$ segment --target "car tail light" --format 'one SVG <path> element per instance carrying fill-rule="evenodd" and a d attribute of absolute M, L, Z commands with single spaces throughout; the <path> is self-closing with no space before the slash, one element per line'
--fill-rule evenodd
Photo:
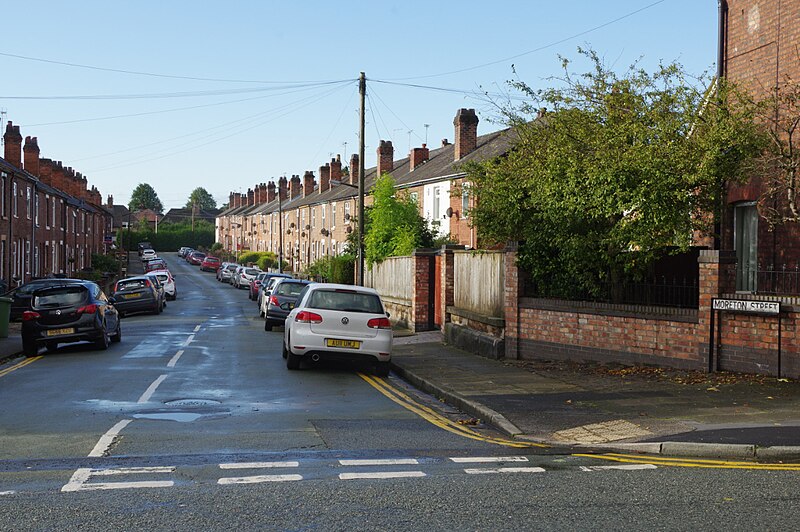
<path fill-rule="evenodd" d="M 281 306 L 277 297 L 273 295 L 273 296 L 270 297 L 270 304 L 277 306 Z"/>
<path fill-rule="evenodd" d="M 23 321 L 29 321 L 38 319 L 42 316 L 37 312 L 33 311 L 24 311 L 22 317 Z"/>
<path fill-rule="evenodd" d="M 99 307 L 95 304 L 91 304 L 89 305 L 83 306 L 77 309 L 77 313 L 80 314 L 84 313 L 87 314 L 93 314 L 97 312 L 98 308 Z"/>
<path fill-rule="evenodd" d="M 367 327 L 375 329 L 391 329 L 391 325 L 388 318 L 383 317 L 381 318 L 376 318 L 370 319 L 367 323 Z"/>
<path fill-rule="evenodd" d="M 321 315 L 312 312 L 306 311 L 301 311 L 296 315 L 295 322 L 316 324 L 322 323 L 323 319 Z"/>
<path fill-rule="evenodd" d="M 150 287 L 152 286 L 150 281 L 149 280 L 145 280 L 145 287 Z"/>

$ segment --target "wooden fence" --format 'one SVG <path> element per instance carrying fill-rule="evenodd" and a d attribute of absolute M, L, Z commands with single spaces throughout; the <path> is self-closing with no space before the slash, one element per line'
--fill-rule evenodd
<path fill-rule="evenodd" d="M 502 318 L 504 314 L 504 270 L 503 263 L 504 253 L 500 251 L 475 253 L 468 251 L 455 251 L 454 256 L 454 308 L 465 310 L 482 316 Z"/>

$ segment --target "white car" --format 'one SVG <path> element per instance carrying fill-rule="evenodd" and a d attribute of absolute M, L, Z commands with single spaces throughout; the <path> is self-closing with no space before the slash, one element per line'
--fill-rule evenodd
<path fill-rule="evenodd" d="M 259 268 L 242 267 L 234 274 L 233 285 L 237 288 L 249 289 L 252 282 L 261 271 Z"/>
<path fill-rule="evenodd" d="M 177 291 L 174 278 L 169 270 L 155 270 L 148 273 L 156 274 L 164 289 L 166 299 L 171 300 L 175 300 L 177 297 Z"/>
<path fill-rule="evenodd" d="M 379 295 L 374 289 L 359 286 L 323 283 L 313 283 L 305 287 L 299 296 L 297 303 L 286 319 L 282 352 L 287 361 L 287 369 L 299 369 L 301 361 L 337 360 L 362 362 L 374 365 L 375 373 L 380 376 L 388 376 L 393 342 L 391 325 Z"/>
<path fill-rule="evenodd" d="M 155 250 L 151 249 L 144 249 L 142 252 L 141 259 L 143 262 L 154 259 L 154 258 L 158 258 Z"/>

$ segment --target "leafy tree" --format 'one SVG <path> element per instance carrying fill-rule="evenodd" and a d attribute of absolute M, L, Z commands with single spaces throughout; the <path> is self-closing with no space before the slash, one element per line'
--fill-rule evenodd
<path fill-rule="evenodd" d="M 133 190 L 128 208 L 132 210 L 150 209 L 160 214 L 163 214 L 163 206 L 154 189 L 148 183 L 141 183 Z"/>
<path fill-rule="evenodd" d="M 211 210 L 216 209 L 216 202 L 209 192 L 204 187 L 196 187 L 191 193 L 186 204 L 185 208 L 189 209 L 196 205 L 199 209 L 206 210 Z"/>
<path fill-rule="evenodd" d="M 419 215 L 417 205 L 407 196 L 395 191 L 394 180 L 389 174 L 384 174 L 376 182 L 372 190 L 373 204 L 368 216 L 369 228 L 365 230 L 365 261 L 370 266 L 390 256 L 406 255 L 412 253 L 416 247 L 431 247 L 435 235 L 430 230 L 425 220 Z"/>
<path fill-rule="evenodd" d="M 633 65 L 621 76 L 606 68 L 594 52 L 578 50 L 592 64 L 592 70 L 577 77 L 570 73 L 570 61 L 563 60 L 564 76 L 558 87 L 535 91 L 520 80 L 510 83 L 531 100 L 521 105 L 499 106 L 517 138 L 515 147 L 507 156 L 467 167 L 477 201 L 471 215 L 483 238 L 495 243 L 520 240 L 519 263 L 527 269 L 542 296 L 569 297 L 572 293 L 596 294 L 602 282 L 640 276 L 667 249 L 684 250 L 690 246 L 693 231 L 710 231 L 713 218 L 707 214 L 717 212 L 727 179 L 741 179 L 748 160 L 759 151 L 762 140 L 752 122 L 752 112 L 724 86 L 717 98 L 686 83 L 687 75 L 678 64 L 661 65 L 652 75 Z"/>

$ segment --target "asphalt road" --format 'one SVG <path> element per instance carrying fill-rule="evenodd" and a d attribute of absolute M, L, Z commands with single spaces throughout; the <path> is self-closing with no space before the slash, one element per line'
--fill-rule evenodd
<path fill-rule="evenodd" d="M 574 456 L 556 449 L 517 447 L 490 428 L 474 424 L 464 415 L 408 387 L 394 376 L 384 381 L 343 366 L 310 367 L 290 373 L 280 355 L 280 329 L 267 334 L 247 293 L 216 282 L 214 276 L 167 255 L 180 295 L 161 315 L 130 316 L 123 321 L 123 341 L 102 352 L 77 344 L 39 358 L 9 362 L 0 378 L 0 530 L 105 529 L 192 530 L 200 529 L 349 530 L 444 530 L 595 529 L 606 528 L 713 529 L 794 528 L 799 467 L 667 461 L 627 456 Z"/>

